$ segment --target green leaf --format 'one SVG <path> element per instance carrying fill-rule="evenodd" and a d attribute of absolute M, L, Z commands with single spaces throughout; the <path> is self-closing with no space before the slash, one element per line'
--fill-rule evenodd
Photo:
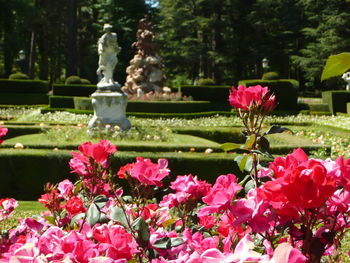
<path fill-rule="evenodd" d="M 240 144 L 230 143 L 225 143 L 221 145 L 220 144 L 220 148 L 224 150 L 225 151 L 230 151 L 241 147 L 241 145 Z"/>
<path fill-rule="evenodd" d="M 128 218 L 126 214 L 125 214 L 123 209 L 119 207 L 111 207 L 110 210 L 110 215 L 111 219 L 120 223 L 126 228 L 129 228 L 128 222 Z"/>
<path fill-rule="evenodd" d="M 143 244 L 147 246 L 150 236 L 149 228 L 145 221 L 142 217 L 139 217 L 133 222 L 132 227 L 138 234 L 138 241 L 141 241 L 141 245 Z"/>
<path fill-rule="evenodd" d="M 169 249 L 173 247 L 176 247 L 184 243 L 184 241 L 180 238 L 174 238 L 164 237 L 154 242 L 153 247 L 161 249 Z"/>
<path fill-rule="evenodd" d="M 93 203 L 95 203 L 99 208 L 100 209 L 104 207 L 109 199 L 104 195 L 98 195 L 100 196 L 96 196 L 93 201 Z"/>
<path fill-rule="evenodd" d="M 328 79 L 332 77 L 338 76 L 342 74 L 347 71 L 350 67 L 350 53 L 346 52 L 345 52 L 338 54 L 329 56 L 329 57 L 323 70 L 321 78 L 321 81 Z"/>
<path fill-rule="evenodd" d="M 267 141 L 266 137 L 262 136 L 258 138 L 258 147 L 263 153 L 265 152 L 269 152 L 270 150 L 270 144 L 268 140 Z"/>
<path fill-rule="evenodd" d="M 95 225 L 99 220 L 100 218 L 100 213 L 101 213 L 98 206 L 94 203 L 92 203 L 87 211 L 86 215 L 87 221 L 90 225 L 91 226 Z"/>
<path fill-rule="evenodd" d="M 251 134 L 253 135 L 248 136 L 247 140 L 244 146 L 244 149 L 249 150 L 250 150 L 256 141 L 256 136 L 255 134 Z"/>
<path fill-rule="evenodd" d="M 55 225 L 56 225 L 56 222 L 54 217 L 52 216 L 44 216 L 44 217 L 50 224 Z"/>
<path fill-rule="evenodd" d="M 247 161 L 248 159 L 248 155 L 240 155 L 242 156 L 237 156 L 234 160 L 236 161 L 241 172 L 243 172 Z"/>
<path fill-rule="evenodd" d="M 288 128 L 282 127 L 278 125 L 272 125 L 269 130 L 268 130 L 263 134 L 266 135 L 280 133 L 284 132 L 285 131 L 292 131 Z"/>
<path fill-rule="evenodd" d="M 176 247 L 181 245 L 185 243 L 184 242 L 181 238 L 173 238 L 169 239 L 171 240 L 171 247 Z"/>
<path fill-rule="evenodd" d="M 75 185 L 75 187 L 73 192 L 75 195 L 78 194 L 79 191 L 81 190 L 83 183 L 82 181 L 78 181 Z"/>
<path fill-rule="evenodd" d="M 253 180 L 250 180 L 245 184 L 244 189 L 246 193 L 250 192 L 248 191 L 255 188 L 255 184 Z"/>
<path fill-rule="evenodd" d="M 85 215 L 85 213 L 80 213 L 76 215 L 75 215 L 72 219 L 70 223 L 72 225 L 76 224 L 78 220 L 83 219 Z"/>

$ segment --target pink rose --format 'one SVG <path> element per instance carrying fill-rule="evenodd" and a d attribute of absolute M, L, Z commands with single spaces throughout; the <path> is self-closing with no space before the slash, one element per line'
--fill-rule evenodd
<path fill-rule="evenodd" d="M 274 108 L 276 104 L 275 100 L 275 96 L 269 94 L 268 87 L 263 87 L 259 85 L 247 87 L 247 88 L 241 85 L 240 84 L 236 90 L 233 86 L 229 97 L 229 101 L 232 107 L 241 109 L 245 111 L 258 110 L 262 111 L 266 114 Z"/>
<path fill-rule="evenodd" d="M 67 179 L 65 180 L 60 182 L 57 188 L 60 191 L 60 195 L 66 199 L 70 196 L 72 195 L 74 188 L 74 184 Z"/>
<path fill-rule="evenodd" d="M 8 129 L 3 127 L 0 127 L 0 138 L 4 137 L 6 135 L 8 131 Z M 4 141 L 0 139 L 0 144 Z"/>
<path fill-rule="evenodd" d="M 157 164 L 153 163 L 150 159 L 145 159 L 141 157 L 137 157 L 137 160 L 134 164 L 130 172 L 130 176 L 136 179 L 140 182 L 147 185 L 154 185 L 162 187 L 162 183 L 161 180 L 166 176 L 169 174 L 169 169 L 167 167 L 168 163 L 166 159 L 159 159 Z"/>

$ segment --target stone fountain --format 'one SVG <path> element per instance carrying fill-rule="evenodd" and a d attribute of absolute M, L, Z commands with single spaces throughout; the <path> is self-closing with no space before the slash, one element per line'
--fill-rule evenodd
<path fill-rule="evenodd" d="M 97 90 L 91 95 L 94 114 L 88 125 L 88 133 L 92 134 L 96 131 L 103 129 L 108 125 L 108 127 L 113 127 L 118 126 L 120 130 L 128 130 L 132 126 L 126 116 L 126 109 L 128 100 L 126 94 L 121 89 L 120 84 L 113 79 L 113 72 L 118 62 L 117 55 L 121 50 L 118 44 L 117 38 L 117 34 L 111 32 L 112 26 L 106 23 L 103 28 L 105 33 L 102 36 L 98 41 L 98 49 L 99 59 L 97 73 L 97 75 L 101 78 L 97 85 Z"/>

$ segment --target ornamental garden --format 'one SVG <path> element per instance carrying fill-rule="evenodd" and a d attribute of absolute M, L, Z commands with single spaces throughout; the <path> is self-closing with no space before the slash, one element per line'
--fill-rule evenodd
<path fill-rule="evenodd" d="M 63 81 L 28 79 L 22 67 L 18 72 L 0 80 L 0 262 L 27 263 L 65 262 L 70 263 L 202 263 L 223 262 L 228 263 L 249 262 L 288 263 L 349 262 L 350 240 L 349 230 L 350 226 L 350 91 L 345 90 L 345 81 L 341 82 L 342 89 L 319 92 L 308 92 L 300 88 L 300 82 L 291 78 L 282 78 L 265 65 L 263 74 L 247 79 L 236 79 L 218 86 L 213 79 L 201 76 L 191 82 L 181 80 L 181 76 L 166 75 L 167 70 L 160 55 L 162 47 L 155 45 L 152 25 L 146 16 L 139 21 L 136 32 L 135 51 L 126 70 L 125 82 L 118 84 L 113 73 L 123 49 L 118 46 L 119 41 L 110 24 L 103 25 L 105 32 L 99 39 L 96 51 L 98 55 L 98 81 L 93 83 L 76 75 L 69 76 Z M 322 80 L 342 78 L 347 81 L 346 71 L 350 68 L 349 52 L 330 56 L 323 66 Z M 112 92 L 122 94 L 127 102 L 124 108 L 118 104 L 119 99 L 103 104 L 104 109 L 99 114 L 96 96 L 112 96 Z M 113 113 L 127 118 L 130 127 L 123 126 L 117 117 L 108 118 L 111 107 Z M 90 123 L 96 115 L 98 120 L 92 131 Z M 104 45 L 104 39 L 109 37 L 108 44 Z"/>

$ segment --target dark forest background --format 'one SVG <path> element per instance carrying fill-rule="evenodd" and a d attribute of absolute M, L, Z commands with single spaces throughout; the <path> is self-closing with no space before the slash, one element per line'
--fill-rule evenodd
<path fill-rule="evenodd" d="M 116 71 L 116 79 L 123 84 L 126 75 L 125 70 L 135 51 L 130 45 L 135 41 L 137 21 L 147 14 L 152 20 L 158 44 L 170 85 L 176 83 L 191 83 L 200 78 L 211 78 L 218 84 L 233 84 L 242 79 L 260 78 L 263 72 L 262 63 L 263 57 L 269 60 L 269 71 L 277 71 L 282 78 L 294 78 L 300 81 L 301 89 L 319 90 L 337 87 L 339 78 L 320 83 L 320 76 L 326 60 L 329 55 L 350 51 L 350 2 L 346 0 L 162 0 L 154 1 L 134 0 L 9 0 L 0 0 L 0 77 L 6 77 L 18 69 L 16 62 L 20 49 L 25 51 L 26 73 L 32 77 L 55 82 L 63 82 L 66 77 L 76 74 L 96 84 L 97 52 L 96 42 L 102 34 L 103 23 L 111 23 L 119 38 L 119 44 L 122 48 Z"/>

